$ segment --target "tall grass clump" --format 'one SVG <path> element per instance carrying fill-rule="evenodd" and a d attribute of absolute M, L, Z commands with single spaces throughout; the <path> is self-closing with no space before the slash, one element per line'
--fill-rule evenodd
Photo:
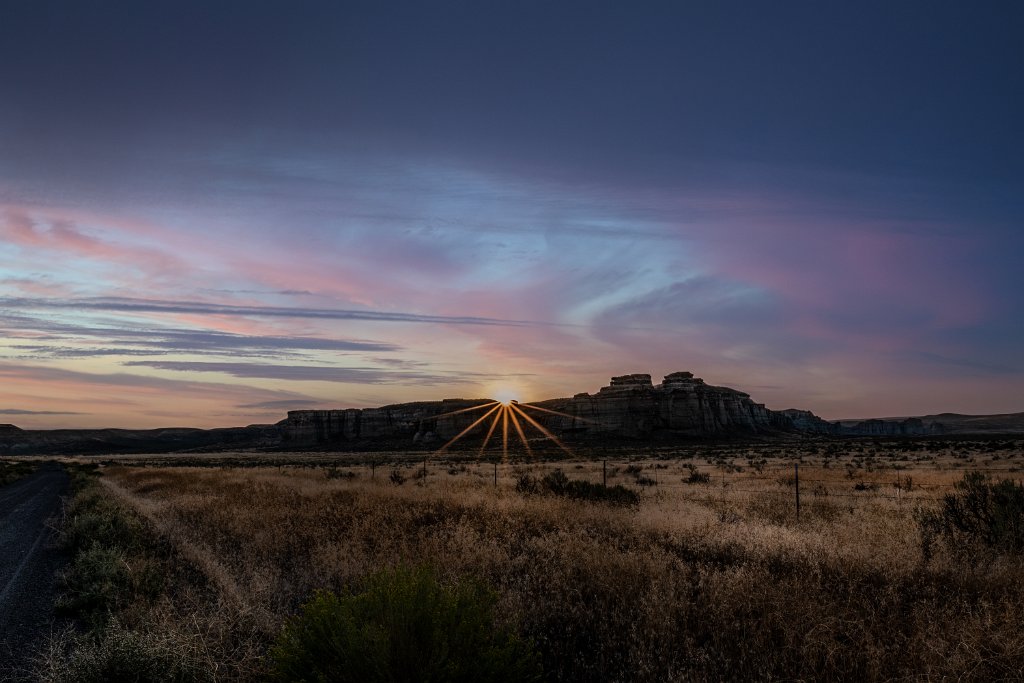
<path fill-rule="evenodd" d="M 151 599 L 158 595 L 163 587 L 163 574 L 157 560 L 160 548 L 139 517 L 116 503 L 104 493 L 91 472 L 77 470 L 72 472 L 73 498 L 66 508 L 60 534 L 60 542 L 71 555 L 71 561 L 60 577 L 61 593 L 56 603 L 59 611 L 91 627 L 102 627 L 114 613 L 137 601 Z"/>
<path fill-rule="evenodd" d="M 615 505 L 634 506 L 639 504 L 640 498 L 637 493 L 621 485 L 608 486 L 581 480 L 570 479 L 562 470 L 556 469 L 538 480 L 527 474 L 521 475 L 517 480 L 516 488 L 518 492 L 527 494 L 545 493 L 577 500 L 607 502 Z"/>
<path fill-rule="evenodd" d="M 481 583 L 466 579 L 447 587 L 440 583 L 434 571 L 426 567 L 411 569 L 402 567 L 367 576 L 362 592 L 339 595 L 323 590 L 303 606 L 301 614 L 289 620 L 269 654 L 271 678 L 278 681 L 330 681 L 340 683 L 468 682 L 524 682 L 540 680 L 540 663 L 530 644 L 508 630 L 495 625 L 494 612 L 497 595 Z"/>
<path fill-rule="evenodd" d="M 77 627 L 54 635 L 37 660 L 36 678 L 50 682 L 82 683 L 130 680 L 137 683 L 180 683 L 212 680 L 210 661 L 197 655 L 203 648 L 190 641 L 190 637 L 154 617 L 154 606 L 168 591 L 168 547 L 138 514 L 115 501 L 99 483 L 95 468 L 74 467 L 71 471 L 73 497 L 65 506 L 59 539 L 72 558 L 59 577 L 58 612 L 73 620 Z"/>
<path fill-rule="evenodd" d="M 923 556 L 927 562 L 933 555 L 935 542 L 941 539 L 952 556 L 973 564 L 1001 555 L 1019 556 L 1024 554 L 1024 486 L 1007 479 L 996 481 L 979 472 L 972 472 L 964 475 L 963 479 L 955 484 L 955 492 L 944 495 L 940 509 L 918 511 L 917 517 L 921 532 Z"/>
<path fill-rule="evenodd" d="M 144 631 L 128 628 L 114 618 L 104 628 L 82 633 L 67 631 L 52 640 L 42 658 L 46 672 L 39 678 L 49 683 L 107 683 L 118 681 L 137 683 L 196 683 L 216 680 L 213 671 L 191 647 L 184 646 L 181 634 L 175 633 Z"/>

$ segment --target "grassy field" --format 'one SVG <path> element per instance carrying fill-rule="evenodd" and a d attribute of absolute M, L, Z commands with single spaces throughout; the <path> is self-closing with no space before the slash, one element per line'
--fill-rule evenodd
<path fill-rule="evenodd" d="M 319 588 L 343 592 L 382 567 L 429 564 L 445 582 L 475 576 L 497 591 L 499 622 L 534 642 L 548 679 L 568 681 L 763 680 L 1018 680 L 1024 667 L 1024 566 L 1018 553 L 963 553 L 938 543 L 927 558 L 922 552 L 921 512 L 939 508 L 965 472 L 981 470 L 997 478 L 1024 479 L 1024 443 L 1017 441 L 823 442 L 794 445 L 736 445 L 592 453 L 598 457 L 554 461 L 526 460 L 498 465 L 457 454 L 447 457 L 224 454 L 184 458 L 163 456 L 106 459 L 88 495 L 133 521 L 134 532 L 152 539 L 124 555 L 130 597 L 113 606 L 91 640 L 66 638 L 53 644 L 50 676 L 69 649 L 110 648 L 110 640 L 136 638 L 174 659 L 196 680 L 258 680 L 265 670 L 264 655 L 288 617 Z M 611 504 L 553 494 L 541 484 L 557 470 L 571 480 L 620 485 L 639 494 L 638 504 Z M 154 587 L 146 583 L 153 570 L 161 576 Z"/>

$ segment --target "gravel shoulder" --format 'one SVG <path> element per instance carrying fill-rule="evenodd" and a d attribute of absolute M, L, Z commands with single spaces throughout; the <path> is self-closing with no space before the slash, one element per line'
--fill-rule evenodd
<path fill-rule="evenodd" d="M 0 489 L 0 681 L 19 680 L 24 666 L 56 624 L 53 607 L 56 594 L 56 574 L 66 560 L 64 553 L 56 546 L 54 532 L 47 521 L 59 513 L 62 494 L 68 493 L 69 477 L 65 470 L 57 464 L 47 464 L 33 474 Z"/>

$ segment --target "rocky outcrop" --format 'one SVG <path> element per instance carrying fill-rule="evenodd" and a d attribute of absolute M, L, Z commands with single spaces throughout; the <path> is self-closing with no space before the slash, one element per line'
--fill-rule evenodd
<path fill-rule="evenodd" d="M 440 401 L 408 403 L 367 409 L 313 410 L 289 411 L 287 419 L 277 424 L 281 429 L 283 446 L 296 447 L 371 441 L 391 442 L 395 445 L 422 444 L 440 444 L 455 436 L 484 414 L 487 410 L 472 408 L 493 402 L 486 399 L 447 399 Z"/>
<path fill-rule="evenodd" d="M 546 426 L 557 433 L 611 434 L 632 437 L 639 437 L 660 433 L 705 437 L 771 432 L 792 429 L 790 421 L 751 400 L 748 394 L 734 389 L 709 385 L 689 372 L 676 372 L 665 376 L 661 384 L 655 386 L 649 374 L 636 374 L 613 377 L 610 384 L 594 394 L 578 394 L 570 398 L 537 402 L 537 406 L 564 414 L 545 417 Z"/>
<path fill-rule="evenodd" d="M 825 420 L 816 415 L 812 411 L 797 409 L 786 409 L 778 412 L 778 414 L 789 419 L 795 429 L 802 432 L 817 434 L 839 435 L 841 429 L 840 425 Z"/>
<path fill-rule="evenodd" d="M 15 455 L 79 455 L 133 453 L 157 453 L 275 447 L 280 441 L 280 431 L 275 425 L 252 425 L 245 427 L 211 429 L 169 428 L 146 430 L 101 429 L 23 430 L 16 427 L 6 430 L 0 429 L 0 456 Z"/>
<path fill-rule="evenodd" d="M 834 423 L 837 428 L 836 434 L 847 436 L 916 436 L 939 435 L 947 433 L 946 428 L 941 423 L 933 422 L 927 424 L 917 417 L 900 420 L 893 420 L 871 419 L 854 422 L 850 421 L 842 421 Z"/>
<path fill-rule="evenodd" d="M 756 435 L 793 435 L 911 437 L 944 434 L 990 433 L 1024 433 L 1024 413 L 990 416 L 974 416 L 947 414 L 918 418 L 827 421 L 806 410 L 771 411 L 742 391 L 708 384 L 688 371 L 667 374 L 657 386 L 649 374 L 618 375 L 595 393 L 579 393 L 573 396 L 519 406 L 546 430 L 566 440 L 713 438 Z M 347 450 L 437 449 L 488 415 L 490 399 L 448 399 L 437 401 L 398 404 L 376 408 L 290 411 L 286 419 L 276 424 L 208 430 L 188 429 L 126 430 L 22 430 L 10 424 L 0 424 L 0 455 L 119 453 L 208 451 L 235 449 L 285 449 L 317 448 Z M 462 444 L 480 445 L 491 420 L 483 420 Z M 525 430 L 542 442 L 539 431 L 526 423 Z"/>
<path fill-rule="evenodd" d="M 851 420 L 829 422 L 806 410 L 789 409 L 780 411 L 779 414 L 788 418 L 796 430 L 807 433 L 838 436 L 925 436 L 946 434 L 948 429 L 942 424 L 935 421 L 926 422 L 919 418 Z"/>
<path fill-rule="evenodd" d="M 595 394 L 580 393 L 571 398 L 547 400 L 531 404 L 543 410 L 533 410 L 525 403 L 520 407 L 546 429 L 560 436 L 645 437 L 657 434 L 696 437 L 720 437 L 732 435 L 793 431 L 793 424 L 789 419 L 751 400 L 748 394 L 733 389 L 708 385 L 688 372 L 677 372 L 666 376 L 661 384 L 654 385 L 650 374 L 632 374 L 615 377 Z M 486 409 L 472 409 L 491 401 L 485 400 L 450 399 L 443 401 L 391 405 L 380 408 L 318 411 L 290 411 L 287 419 L 279 424 L 285 447 L 353 444 L 359 442 L 375 441 L 398 446 L 416 443 L 440 445 L 462 432 L 486 413 Z M 478 427 L 482 435 L 487 427 L 485 423 Z"/>

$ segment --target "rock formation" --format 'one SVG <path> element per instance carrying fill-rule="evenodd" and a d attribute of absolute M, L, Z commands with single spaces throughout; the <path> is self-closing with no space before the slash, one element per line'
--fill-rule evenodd
<path fill-rule="evenodd" d="M 546 400 L 532 404 L 561 415 L 524 409 L 547 429 L 560 436 L 600 435 L 606 437 L 646 437 L 656 433 L 695 437 L 718 437 L 741 434 L 768 433 L 795 429 L 789 419 L 751 400 L 748 394 L 733 389 L 708 385 L 688 372 L 677 372 L 666 376 L 660 385 L 654 386 L 650 374 L 635 374 L 612 377 L 610 385 L 593 394 L 581 393 L 570 398 Z M 396 443 L 443 443 L 471 425 L 485 410 L 456 412 L 484 404 L 487 400 L 448 399 L 444 401 L 400 404 L 378 408 L 317 411 L 291 411 L 281 424 L 283 443 L 287 446 L 309 446 L 359 441 L 378 440 Z"/>
<path fill-rule="evenodd" d="M 844 421 L 833 423 L 836 428 L 835 434 L 855 436 L 914 436 L 939 435 L 947 433 L 947 429 L 940 422 L 933 422 L 926 424 L 919 418 L 914 417 L 901 420 L 893 420 L 871 419 L 853 422 L 849 421 Z"/>
<path fill-rule="evenodd" d="M 705 437 L 758 433 L 792 429 L 791 422 L 750 399 L 748 394 L 729 388 L 709 385 L 689 372 L 676 372 L 665 376 L 661 384 L 654 386 L 649 374 L 636 374 L 613 377 L 609 386 L 602 388 L 595 394 L 578 394 L 568 399 L 557 399 L 539 402 L 537 406 L 562 413 L 572 417 L 548 416 L 545 421 L 548 428 L 556 432 L 611 434 L 633 437 L 646 436 L 658 432 Z"/>
<path fill-rule="evenodd" d="M 909 437 L 945 434 L 1024 434 L 1024 413 L 988 416 L 946 414 L 916 418 L 827 421 L 806 410 L 771 411 L 742 391 L 707 384 L 689 372 L 674 372 L 656 386 L 649 374 L 632 374 L 613 377 L 608 385 L 593 393 L 520 405 L 521 409 L 548 430 L 567 441 L 580 440 L 726 438 L 756 435 Z M 309 448 L 348 450 L 436 449 L 464 431 L 487 413 L 489 399 L 449 399 L 438 401 L 397 404 L 377 408 L 292 411 L 278 424 L 207 430 L 189 429 L 123 430 L 22 430 L 10 424 L 0 424 L 0 455 L 120 453 L 206 451 L 248 448 L 290 450 Z M 463 443 L 472 448 L 481 443 L 489 421 L 485 421 Z M 526 424 L 528 434 L 542 440 L 538 431 Z"/>
<path fill-rule="evenodd" d="M 423 402 L 390 405 L 377 408 L 333 410 L 309 410 L 289 411 L 286 419 L 278 424 L 282 432 L 282 441 L 285 446 L 312 446 L 332 443 L 375 440 L 406 445 L 411 443 L 440 444 L 456 435 L 480 417 L 486 410 L 460 412 L 492 401 L 485 399 L 446 399 L 441 401 Z"/>

